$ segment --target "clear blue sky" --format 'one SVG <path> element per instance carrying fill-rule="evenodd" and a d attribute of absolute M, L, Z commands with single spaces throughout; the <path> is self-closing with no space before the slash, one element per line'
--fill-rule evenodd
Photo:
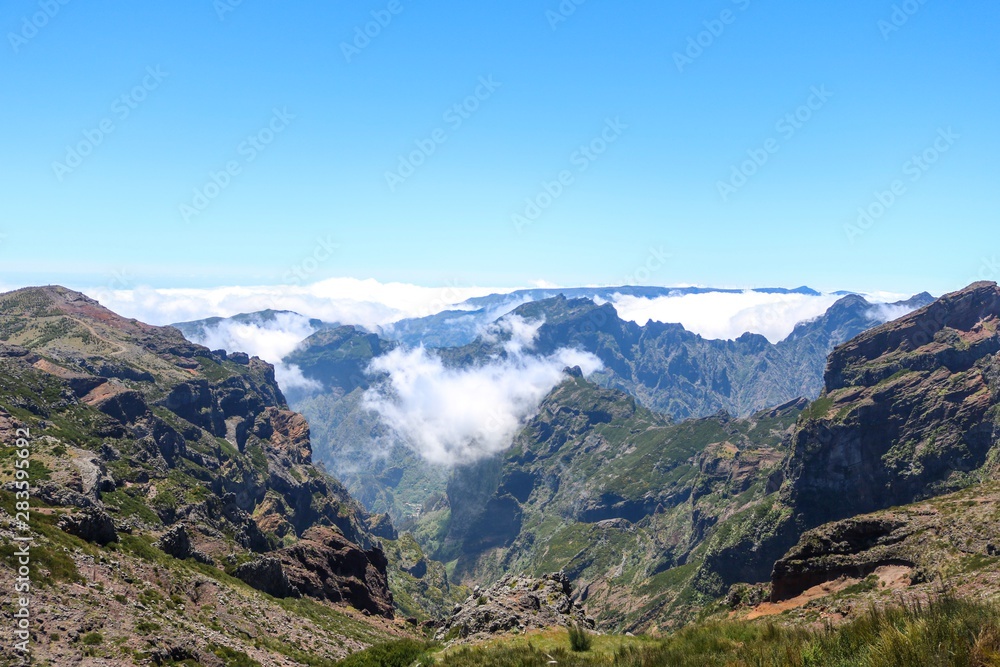
<path fill-rule="evenodd" d="M 1000 92 L 997 3 L 927 1 L 892 30 L 893 1 L 723 0 L 693 3 L 586 1 L 557 23 L 558 0 L 453 3 L 376 0 L 349 3 L 245 0 L 108 3 L 50 0 L 49 19 L 40 0 L 9 0 L 0 10 L 0 234 L 0 284 L 95 285 L 125 269 L 134 283 L 160 287 L 274 283 L 317 251 L 317 238 L 331 237 L 340 247 L 309 279 L 343 276 L 424 284 L 524 285 L 538 279 L 563 284 L 622 283 L 648 261 L 652 247 L 672 256 L 645 283 L 945 291 L 1000 271 L 982 262 L 999 256 Z M 571 180 L 533 223 L 517 230 L 511 219 L 565 170 Z M 436 150 L 407 179 L 390 189 L 385 174 L 438 129 Z M 232 160 L 240 170 L 202 212 L 185 217 L 180 209 Z M 844 229 L 897 180 L 901 195 L 851 243 Z M 767 162 L 724 202 L 718 187 L 749 154 L 770 148 Z M 67 150 L 103 123 L 113 129 L 71 172 L 52 165 L 67 162 Z M 368 44 L 345 57 L 343 45 L 372 19 L 372 11 L 392 18 Z M 777 122 L 809 101 L 813 87 L 831 92 L 793 133 Z M 478 91 L 484 98 L 459 126 L 449 108 Z M 701 34 L 702 52 L 679 68 L 675 56 L 708 27 L 721 34 Z M 592 160 L 575 152 L 604 133 L 615 141 Z M 243 142 L 273 122 L 280 132 L 260 151 Z M 924 170 L 906 162 L 927 150 L 938 160 Z M 501 86 L 490 92 L 478 82 L 491 78 Z M 605 130 L 609 118 L 628 127 Z M 295 116 L 274 120 L 274 108 Z"/>

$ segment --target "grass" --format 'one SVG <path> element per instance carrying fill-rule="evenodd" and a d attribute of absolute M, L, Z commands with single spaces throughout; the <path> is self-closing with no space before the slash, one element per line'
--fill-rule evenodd
<path fill-rule="evenodd" d="M 351 655 L 337 663 L 338 667 L 408 667 L 419 661 L 423 665 L 429 665 L 434 664 L 428 653 L 432 645 L 414 640 L 400 640 L 378 645 Z"/>
<path fill-rule="evenodd" d="M 692 667 L 754 666 L 763 667 L 987 667 L 1000 665 L 1000 609 L 996 605 L 944 597 L 930 603 L 871 610 L 852 621 L 839 626 L 816 629 L 780 626 L 771 621 L 746 622 L 724 621 L 692 625 L 664 639 L 653 641 L 636 638 L 621 644 L 613 651 L 574 652 L 566 648 L 564 632 L 562 646 L 537 641 L 532 637 L 475 647 L 466 647 L 441 654 L 435 664 L 441 667 L 541 667 L 553 664 L 570 667 L 595 667 L 600 666 L 645 667 L 663 666 Z M 597 647 L 609 638 L 597 637 Z"/>
<path fill-rule="evenodd" d="M 584 652 L 589 651 L 592 645 L 592 640 L 591 636 L 586 629 L 579 625 L 576 625 L 568 629 L 570 647 L 573 652 Z"/>

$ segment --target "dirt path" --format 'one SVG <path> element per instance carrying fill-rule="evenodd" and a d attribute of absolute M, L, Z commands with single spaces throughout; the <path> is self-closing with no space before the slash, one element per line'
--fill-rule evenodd
<path fill-rule="evenodd" d="M 117 347 L 119 349 L 109 354 L 111 356 L 119 356 L 127 351 L 127 347 L 117 342 L 109 340 L 101 335 L 87 322 L 71 316 L 65 316 L 69 319 L 79 324 L 85 328 L 96 338 L 113 347 Z"/>

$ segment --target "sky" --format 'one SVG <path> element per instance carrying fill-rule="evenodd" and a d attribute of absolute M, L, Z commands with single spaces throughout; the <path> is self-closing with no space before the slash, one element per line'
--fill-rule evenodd
<path fill-rule="evenodd" d="M 168 3 L 89 3 L 78 0 L 8 0 L 0 9 L 0 287 L 58 283 L 72 287 L 123 290 L 309 284 L 338 279 L 443 288 L 616 284 L 770 286 L 941 293 L 1000 275 L 998 225 L 1000 153 L 999 6 L 991 2 L 852 0 L 836 3 L 742 0 L 681 3 L 562 0 L 450 3 L 403 0 L 265 3 L 259 0 L 180 0 Z"/>

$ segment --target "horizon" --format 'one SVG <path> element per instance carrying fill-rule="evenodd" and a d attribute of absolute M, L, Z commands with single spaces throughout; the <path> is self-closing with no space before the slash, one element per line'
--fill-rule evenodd
<path fill-rule="evenodd" d="M 994 157 L 1000 149 L 996 50 L 990 48 L 1000 7 L 985 4 L 972 13 L 930 2 L 902 15 L 892 2 L 821 7 L 734 0 L 680 8 L 641 2 L 626 12 L 597 2 L 412 8 L 406 0 L 379 0 L 348 7 L 225 2 L 116 9 L 57 2 L 47 14 L 34 1 L 20 0 L 0 10 L 7 45 L 1 79 L 13 97 L 1 110 L 6 192 L 0 213 L 0 283 L 160 289 L 315 282 L 339 276 L 429 286 L 529 287 L 537 281 L 561 285 L 622 284 L 648 272 L 642 283 L 756 286 L 809 284 L 822 291 L 946 292 L 999 274 L 992 213 L 999 205 Z"/>

